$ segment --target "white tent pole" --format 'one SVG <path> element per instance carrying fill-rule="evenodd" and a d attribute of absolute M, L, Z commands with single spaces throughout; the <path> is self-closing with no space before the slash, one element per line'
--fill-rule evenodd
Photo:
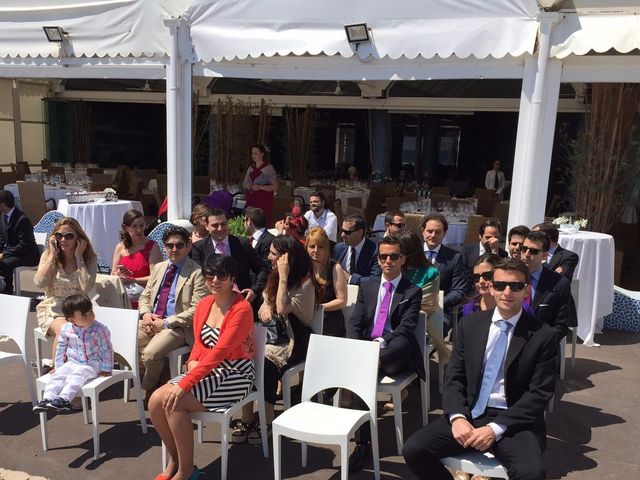
<path fill-rule="evenodd" d="M 547 77 L 547 71 L 551 29 L 558 20 L 558 13 L 545 13 L 538 15 L 540 26 L 540 38 L 537 58 L 527 58 L 525 64 L 513 172 L 508 225 L 509 229 L 518 224 L 531 225 L 543 221 L 546 202 L 546 194 L 549 176 L 551 153 L 551 147 L 541 148 L 542 142 L 552 142 L 557 108 L 561 71 L 561 65 L 558 61 L 553 63 L 551 79 Z M 553 116 L 553 127 L 543 126 L 543 122 Z"/>
<path fill-rule="evenodd" d="M 181 78 L 179 94 L 180 116 L 179 166 L 180 190 L 178 211 L 182 219 L 189 219 L 191 212 L 192 184 L 192 93 L 191 62 L 192 52 L 188 24 L 182 20 L 178 29 L 179 39 L 180 74 Z"/>
<path fill-rule="evenodd" d="M 171 40 L 169 50 L 169 62 L 166 79 L 166 112 L 167 134 L 167 199 L 168 203 L 167 220 L 174 221 L 181 218 L 179 206 L 179 170 L 178 166 L 179 148 L 179 138 L 178 134 L 179 122 L 178 83 L 180 79 L 180 59 L 178 53 L 178 29 L 179 19 L 169 18 L 164 21 L 165 25 L 169 27 Z"/>

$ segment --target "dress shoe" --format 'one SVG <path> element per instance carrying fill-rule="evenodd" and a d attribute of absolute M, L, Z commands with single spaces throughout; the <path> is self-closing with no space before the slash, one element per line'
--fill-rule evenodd
<path fill-rule="evenodd" d="M 348 467 L 349 473 L 354 473 L 360 471 L 363 467 L 365 463 L 371 456 L 371 451 L 369 443 L 357 443 L 355 449 L 349 458 Z"/>

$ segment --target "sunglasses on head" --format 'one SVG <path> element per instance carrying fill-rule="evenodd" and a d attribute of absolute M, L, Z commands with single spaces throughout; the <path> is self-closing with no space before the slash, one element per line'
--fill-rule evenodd
<path fill-rule="evenodd" d="M 388 258 L 392 260 L 393 261 L 397 261 L 401 256 L 402 258 L 403 254 L 395 253 L 391 254 L 379 254 L 378 257 L 381 261 L 386 261 L 387 259 Z"/>
<path fill-rule="evenodd" d="M 538 255 L 538 254 L 543 251 L 541 249 L 533 248 L 522 245 L 521 244 L 520 249 L 523 253 L 526 253 L 528 250 L 531 254 L 532 255 Z"/>
<path fill-rule="evenodd" d="M 75 233 L 71 232 L 66 233 L 56 232 L 54 235 L 56 239 L 58 241 L 63 239 L 69 241 L 70 241 L 74 240 L 77 236 Z"/>
<path fill-rule="evenodd" d="M 490 281 L 492 278 L 492 273 L 491 271 L 487 271 L 480 274 L 479 274 L 474 273 L 472 276 L 474 284 L 479 282 L 481 278 L 486 281 Z"/>
<path fill-rule="evenodd" d="M 165 248 L 168 250 L 173 250 L 174 248 L 178 250 L 184 249 L 186 246 L 187 245 L 183 242 L 179 242 L 173 243 L 166 242 L 168 243 L 164 243 Z"/>
<path fill-rule="evenodd" d="M 505 290 L 508 286 L 512 292 L 519 292 L 523 290 L 528 285 L 524 282 L 517 282 L 497 281 L 493 281 L 493 286 L 494 290 L 501 292 Z"/>

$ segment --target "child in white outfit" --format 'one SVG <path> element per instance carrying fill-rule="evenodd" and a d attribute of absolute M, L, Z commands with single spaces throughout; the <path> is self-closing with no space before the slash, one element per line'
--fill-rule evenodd
<path fill-rule="evenodd" d="M 62 328 L 59 336 L 55 359 L 55 368 L 43 394 L 43 399 L 32 409 L 36 414 L 51 409 L 60 412 L 71 411 L 70 403 L 82 387 L 88 380 L 101 376 L 111 376 L 113 365 L 113 350 L 110 339 L 110 333 L 107 327 L 95 320 L 95 315 L 92 308 L 91 300 L 84 294 L 76 294 L 66 298 L 62 305 L 62 311 L 68 322 Z"/>

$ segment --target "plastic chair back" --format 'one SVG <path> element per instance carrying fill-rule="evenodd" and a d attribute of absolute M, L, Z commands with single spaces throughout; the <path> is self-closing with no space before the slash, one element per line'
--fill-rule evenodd
<path fill-rule="evenodd" d="M 13 339 L 19 347 L 26 364 L 29 365 L 26 349 L 27 319 L 30 306 L 30 298 L 11 295 L 0 294 L 0 308 L 2 309 L 4 321 L 0 321 L 0 336 L 7 336 Z"/>
<path fill-rule="evenodd" d="M 134 371 L 136 376 L 139 374 L 137 344 L 138 320 L 138 310 L 103 307 L 94 305 L 93 309 L 95 313 L 97 321 L 103 324 L 110 330 L 111 336 L 111 341 L 114 352 L 120 354 Z"/>
<path fill-rule="evenodd" d="M 311 329 L 314 334 L 322 335 L 323 330 L 324 318 L 324 305 L 318 305 L 315 309 L 311 324 Z"/>
<path fill-rule="evenodd" d="M 147 235 L 149 239 L 153 240 L 157 243 L 159 247 L 161 252 L 162 252 L 163 260 L 167 260 L 168 257 L 165 251 L 163 242 L 162 238 L 165 231 L 174 225 L 168 222 L 164 222 L 159 224 Z"/>
<path fill-rule="evenodd" d="M 265 346 L 266 344 L 266 328 L 260 324 L 256 324 L 254 327 L 253 337 L 254 349 L 254 365 L 255 373 L 254 388 L 258 393 L 263 395 L 264 381 Z"/>
<path fill-rule="evenodd" d="M 348 339 L 311 334 L 306 360 L 305 373 L 302 390 L 302 402 L 310 401 L 312 397 L 320 391 L 335 387 L 348 389 L 360 397 L 366 404 L 370 410 L 375 412 L 379 354 L 379 342 Z"/>
<path fill-rule="evenodd" d="M 347 297 L 346 304 L 342 311 L 343 311 L 343 315 L 345 320 L 345 324 L 348 322 L 353 312 L 354 307 L 357 300 L 359 289 L 359 285 L 352 285 L 348 284 L 347 287 Z"/>
<path fill-rule="evenodd" d="M 34 233 L 43 233 L 47 234 L 51 233 L 56 222 L 62 218 L 64 218 L 64 216 L 61 212 L 54 210 L 47 212 L 42 216 L 38 222 L 33 228 Z"/>

